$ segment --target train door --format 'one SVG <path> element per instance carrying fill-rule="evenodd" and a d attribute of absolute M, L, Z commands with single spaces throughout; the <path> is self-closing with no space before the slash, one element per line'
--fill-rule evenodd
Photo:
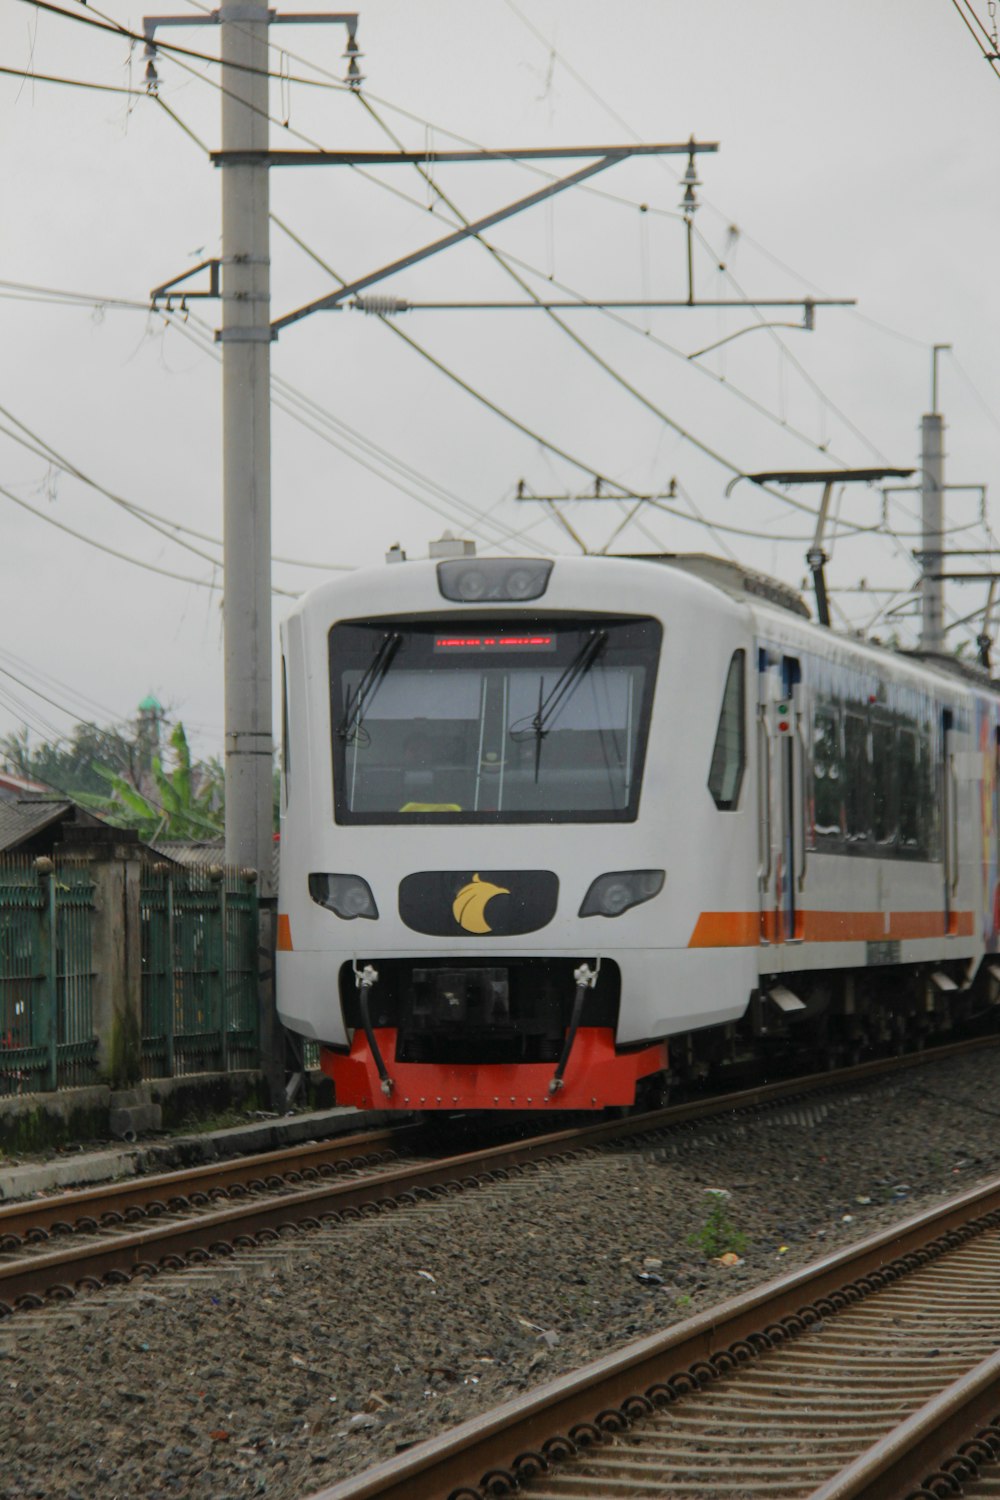
<path fill-rule="evenodd" d="M 803 812 L 804 803 L 802 737 L 802 693 L 800 665 L 797 659 L 783 656 L 781 666 L 781 698 L 777 706 L 777 725 L 780 762 L 779 768 L 781 823 L 780 898 L 782 937 L 785 942 L 801 940 L 801 927 L 797 885 L 804 872 L 803 864 L 805 837 Z"/>
<path fill-rule="evenodd" d="M 941 776 L 943 905 L 946 934 L 953 935 L 958 930 L 955 902 L 959 877 L 958 812 L 958 789 L 955 761 L 955 731 L 953 710 L 943 709 L 941 723 Z"/>
<path fill-rule="evenodd" d="M 762 649 L 759 654 L 759 697 L 758 701 L 759 831 L 760 860 L 758 872 L 761 904 L 761 934 L 763 942 L 793 942 L 801 939 L 800 895 L 805 873 L 805 806 L 802 689 L 800 663 L 795 657 L 773 655 Z"/>

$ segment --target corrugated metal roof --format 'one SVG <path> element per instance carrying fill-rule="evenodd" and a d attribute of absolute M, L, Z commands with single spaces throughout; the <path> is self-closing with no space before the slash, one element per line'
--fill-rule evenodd
<path fill-rule="evenodd" d="M 155 852 L 188 868 L 207 870 L 213 866 L 225 866 L 225 845 L 223 840 L 199 841 L 159 839 L 148 846 Z"/>
<path fill-rule="evenodd" d="M 11 802 L 0 800 L 0 852 L 13 850 L 30 837 L 64 818 L 74 805 L 64 799 L 30 798 Z"/>
<path fill-rule="evenodd" d="M 223 839 L 208 841 L 192 841 L 161 839 L 148 846 L 156 853 L 185 867 L 206 871 L 213 866 L 225 867 L 225 843 Z M 273 843 L 272 878 L 274 889 L 277 890 L 280 862 L 280 843 L 276 838 Z"/>

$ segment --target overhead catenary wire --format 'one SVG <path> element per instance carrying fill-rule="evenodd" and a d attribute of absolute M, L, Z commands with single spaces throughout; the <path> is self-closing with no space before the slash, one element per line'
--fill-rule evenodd
<path fill-rule="evenodd" d="M 29 82 L 65 86 L 90 91 L 123 95 L 138 98 L 144 97 L 144 90 L 137 89 L 121 85 L 110 85 L 74 78 L 40 73 L 32 69 L 17 69 L 7 66 L 0 66 L 0 75 L 13 76 Z"/>
<path fill-rule="evenodd" d="M 593 349 L 551 309 L 544 308 L 545 315 L 582 351 L 655 416 L 698 450 L 733 474 L 743 475 L 744 470 L 685 428 L 611 366 L 597 351 Z M 471 236 L 482 245 L 500 266 L 533 301 L 540 302 L 533 290 L 508 264 L 503 254 L 480 235 Z M 439 185 L 419 162 L 414 167 L 466 227 L 468 222 L 457 207 L 442 191 Z M 815 514 L 810 507 L 781 494 L 764 487 L 782 501 L 811 515 Z M 356 97 L 374 118 L 380 119 L 368 100 L 359 92 Z M 388 137 L 401 149 L 400 143 L 389 127 L 379 120 Z"/>
<path fill-rule="evenodd" d="M 508 7 L 517 17 L 547 49 L 553 57 L 557 57 L 564 68 L 617 122 L 624 129 L 635 139 L 639 138 L 622 116 L 612 109 L 607 102 L 567 60 L 552 45 L 544 36 L 513 3 L 513 0 L 507 0 Z M 144 41 L 146 37 L 141 37 L 122 25 L 113 18 L 104 16 L 102 12 L 94 12 L 94 7 L 90 7 L 91 11 L 102 17 L 105 24 L 94 21 L 92 16 L 84 18 L 74 14 L 50 3 L 46 0 L 24 0 L 24 3 L 33 4 L 39 9 L 53 12 L 71 20 L 86 20 L 88 24 L 97 25 L 98 29 L 110 31 L 114 35 L 125 37 L 133 41 Z M 217 63 L 219 60 L 206 53 L 199 52 L 194 49 L 181 47 L 171 43 L 157 43 L 157 47 L 162 45 L 164 50 L 176 55 L 176 60 L 180 61 L 183 56 L 194 57 L 202 62 Z M 781 346 L 801 376 L 810 383 L 821 400 L 829 400 L 800 364 L 782 342 Z M 873 452 L 877 454 L 878 450 L 839 409 L 837 413 L 841 420 L 846 422 L 869 448 Z M 268 77 L 279 77 L 282 82 L 293 81 L 307 84 L 314 83 L 315 80 L 295 78 L 289 80 L 287 73 L 276 74 L 268 72 Z M 198 143 L 203 146 L 184 123 L 166 105 L 165 107 L 177 121 L 181 128 L 187 130 Z M 356 97 L 363 98 L 359 90 L 353 89 L 345 83 L 338 86 L 342 92 L 353 93 Z M 329 76 L 323 69 L 316 69 L 326 76 L 328 86 L 335 86 Z M 282 53 L 286 56 L 291 57 L 298 56 L 285 48 L 281 48 Z M 274 123 L 288 129 L 288 122 L 275 119 Z M 308 65 L 315 67 L 309 60 L 298 58 Z M 644 399 L 640 392 L 633 392 L 640 400 Z M 262 70 L 249 68 L 249 72 L 259 72 Z M 299 132 L 291 132 L 300 135 L 302 139 L 309 140 Z M 575 338 L 567 328 L 561 324 L 565 331 Z M 449 202 L 442 193 L 442 201 Z M 310 140 L 309 144 L 316 146 L 316 142 Z M 610 371 L 610 367 L 605 361 L 605 367 Z M 366 104 L 370 108 L 367 99 L 362 99 Z M 952 1 L 958 9 L 957 0 Z M 738 285 L 733 277 L 733 285 Z M 435 191 L 440 191 L 435 184 Z M 490 251 L 496 255 L 500 252 Z M 409 114 L 409 112 L 401 111 L 401 113 Z M 455 139 L 463 139 L 456 135 Z M 742 288 L 738 288 L 743 296 Z M 697 441 L 693 437 L 688 440 Z M 204 6 L 196 8 L 203 10 Z M 384 127 L 389 134 L 388 127 Z M 450 205 L 455 212 L 454 206 Z"/>
<path fill-rule="evenodd" d="M 537 27 L 526 17 L 513 0 L 504 0 L 507 7 L 517 18 L 545 47 L 549 54 L 557 58 L 564 69 L 632 139 L 637 141 L 641 138 L 628 121 L 611 106 L 604 95 L 593 87 Z M 786 352 L 798 370 L 822 399 L 828 400 L 818 385 L 788 352 L 784 343 L 777 334 L 771 334 Z M 837 413 L 872 451 L 878 455 L 878 451 L 842 413 Z M 675 181 L 678 177 L 667 161 L 660 160 L 660 165 Z M 722 269 L 727 271 L 733 284 L 744 298 L 747 294 L 723 264 Z M 695 234 L 707 246 L 706 242 L 697 227 L 693 225 Z M 703 197 L 702 201 L 711 206 L 710 200 Z M 713 260 L 721 264 L 712 250 Z"/>
<path fill-rule="evenodd" d="M 130 514 L 138 521 L 149 526 L 175 544 L 184 548 L 216 567 L 221 566 L 221 560 L 186 542 L 183 535 L 192 536 L 221 548 L 223 544 L 220 538 L 180 523 L 118 495 L 82 471 L 18 418 L 7 408 L 0 403 L 0 414 L 16 425 L 26 437 L 0 424 L 0 432 L 65 473 L 75 478 Z M 284 557 L 272 554 L 272 560 L 290 566 L 328 571 L 352 571 L 347 565 Z"/>
<path fill-rule="evenodd" d="M 132 43 L 145 44 L 148 38 L 99 11 L 93 5 L 85 5 L 89 14 L 81 14 L 56 5 L 49 0 L 20 0 L 42 13 L 50 14 Z M 184 57 L 218 66 L 222 64 L 219 57 L 172 42 L 156 40 L 154 44 L 157 51 L 180 57 Z M 281 80 L 281 74 L 249 65 L 233 62 L 227 66 L 246 74 Z M 314 80 L 296 77 L 289 80 L 286 75 L 285 80 L 308 86 L 320 86 L 347 94 L 354 91 L 347 82 L 316 85 Z"/>
<path fill-rule="evenodd" d="M 861 530 L 862 529 L 868 529 L 866 528 L 858 528 L 860 532 Z M 781 498 L 786 499 L 786 496 L 781 496 Z M 623 499 L 626 496 L 622 496 Z M 801 507 L 804 508 L 808 508 L 806 507 Z M 795 539 L 798 540 L 798 538 Z"/>
<path fill-rule="evenodd" d="M 648 408 L 652 414 L 669 426 L 683 438 L 697 447 L 707 456 L 722 464 L 731 473 L 743 472 L 738 466 L 724 457 L 684 428 L 629 382 L 556 315 L 551 309 L 544 309 L 548 315 L 566 335 L 574 341 L 583 352 L 596 362 L 631 395 Z M 533 291 L 511 267 L 507 262 L 511 257 L 507 257 L 480 234 L 475 239 L 484 247 L 532 300 L 537 304 L 540 300 Z M 467 227 L 468 221 L 420 163 L 415 163 L 416 169 L 451 212 L 459 224 Z M 354 97 L 358 98 L 399 150 L 403 149 L 397 137 L 378 115 L 367 98 L 358 90 L 353 90 Z M 778 495 L 783 502 L 808 514 L 812 514 L 810 508 L 795 501 L 791 497 Z M 318 149 L 322 149 L 317 142 L 297 131 L 290 132 Z M 393 325 L 393 331 L 406 338 L 420 352 L 420 346 Z M 267 118 L 283 128 L 288 128 L 287 123 L 268 114 Z M 189 129 L 187 132 L 203 150 L 208 150 Z M 202 79 L 215 88 L 222 88 L 215 81 Z M 415 206 L 424 208 L 407 195 L 403 195 Z M 578 465 L 589 472 L 595 472 L 587 465 Z M 371 174 L 361 171 L 360 175 L 370 179 Z M 175 113 L 171 111 L 171 115 L 185 128 Z M 189 69 L 198 79 L 203 77 L 194 70 Z M 781 425 L 787 430 L 788 422 L 781 421 Z M 385 186 L 378 178 L 372 178 L 381 186 Z M 444 370 L 438 362 L 438 368 Z M 627 320 L 622 320 L 628 327 Z M 466 383 L 465 389 L 470 389 Z"/>
<path fill-rule="evenodd" d="M 456 518 L 456 513 L 411 487 L 413 483 L 422 482 L 433 488 L 442 488 L 341 422 L 331 413 L 286 381 L 272 376 L 272 403 L 351 459 L 386 482 L 386 473 L 375 466 L 375 461 L 395 472 L 390 482 L 401 492 L 440 515 L 451 524 L 480 527 L 485 519 L 481 513 L 470 507 Z M 174 315 L 171 320 L 176 331 L 194 343 L 217 361 L 220 357 L 206 325 L 202 324 L 200 330 L 191 327 L 199 321 L 192 318 L 181 320 Z M 515 531 L 499 523 L 488 523 L 506 545 L 517 540 L 533 528 L 525 528 Z M 460 505 L 460 498 L 444 491 L 450 500 Z M 487 545 L 500 545 L 495 539 Z"/>
<path fill-rule="evenodd" d="M 12 503 L 57 529 L 92 547 L 131 565 L 164 577 L 214 591 L 221 591 L 221 583 L 179 573 L 125 553 L 79 531 L 40 510 L 1 484 L 0 494 Z M 274 592 L 286 592 L 281 589 Z"/>
<path fill-rule="evenodd" d="M 119 717 L 115 711 L 74 686 L 64 682 L 52 674 L 37 667 L 15 653 L 0 649 L 0 661 L 37 680 L 53 691 L 57 691 L 66 697 L 75 699 L 87 714 L 98 713 L 107 720 L 115 720 Z M 64 703 L 59 705 L 67 712 L 72 712 L 79 717 L 79 710 L 67 710 Z M 35 690 L 29 685 L 29 690 Z"/>
<path fill-rule="evenodd" d="M 709 457 L 720 463 L 732 473 L 741 472 L 738 467 L 685 429 L 629 382 L 581 338 L 575 333 L 550 309 L 544 309 L 556 324 L 587 354 L 593 359 L 614 379 L 619 383 L 634 397 L 647 407 L 660 420 L 670 426 L 683 438 L 698 447 Z M 506 262 L 517 258 L 506 256 L 481 235 L 474 236 L 537 305 L 541 301 L 526 283 L 511 268 Z M 467 226 L 468 222 L 421 164 L 416 163 L 416 169 L 441 200 L 450 210 L 458 224 Z M 398 149 L 402 149 L 401 143 L 388 126 L 381 120 L 369 101 L 359 90 L 352 90 L 354 94 L 376 120 Z M 798 509 L 809 515 L 814 514 L 808 506 L 796 501 L 790 496 L 778 494 L 775 490 L 777 497 L 790 507 Z M 723 388 L 731 389 L 742 398 L 766 413 L 766 409 L 735 387 L 730 386 L 728 382 L 719 381 Z M 778 421 L 784 430 L 792 431 L 794 435 L 802 436 L 805 441 L 810 441 L 799 433 L 785 420 L 770 414 L 772 420 Z M 416 341 L 409 338 L 393 325 L 389 325 L 394 332 L 407 339 L 418 352 L 424 352 Z M 290 132 L 317 149 L 322 149 L 317 142 L 297 131 Z M 357 168 L 362 176 L 378 183 L 380 187 L 388 186 L 380 180 Z M 290 129 L 286 121 L 282 121 L 268 114 L 267 118 L 280 127 Z M 213 88 L 222 88 L 213 80 L 207 80 L 193 69 L 188 69 L 198 78 L 210 83 Z M 818 386 L 802 371 L 804 375 L 822 399 L 826 399 Z M 188 129 L 187 132 L 204 151 L 208 148 Z M 426 205 L 417 204 L 409 195 L 401 194 L 409 202 L 424 210 Z M 642 333 L 624 319 L 620 319 L 623 326 L 631 327 L 637 332 Z M 187 129 L 174 111 L 169 111 L 182 127 Z M 663 345 L 679 357 L 685 357 L 667 345 Z M 818 444 L 811 444 L 820 451 L 826 451 Z M 703 373 L 715 378 L 710 371 L 703 370 Z M 444 368 L 438 361 L 438 367 L 445 374 Z M 586 464 L 579 466 L 592 472 Z M 542 274 L 533 268 L 533 274 Z M 464 388 L 470 390 L 469 385 L 465 383 Z M 801 368 L 795 360 L 796 368 Z M 499 414 L 499 409 L 492 407 Z M 849 419 L 843 418 L 850 425 Z M 383 323 L 388 321 L 382 318 Z"/>

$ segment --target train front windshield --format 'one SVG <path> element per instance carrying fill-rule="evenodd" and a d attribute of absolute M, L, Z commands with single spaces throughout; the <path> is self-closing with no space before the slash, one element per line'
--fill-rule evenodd
<path fill-rule="evenodd" d="M 583 619 L 420 622 L 385 621 L 338 624 L 329 637 L 335 812 L 339 823 L 619 821 L 636 817 L 661 630 L 654 619 L 592 616 Z"/>

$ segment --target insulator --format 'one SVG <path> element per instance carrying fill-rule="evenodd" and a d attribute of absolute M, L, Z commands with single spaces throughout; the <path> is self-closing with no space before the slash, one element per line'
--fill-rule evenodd
<path fill-rule="evenodd" d="M 376 295 L 369 297 L 361 297 L 355 298 L 352 304 L 354 308 L 363 312 L 368 315 L 389 316 L 410 310 L 410 304 L 405 300 L 397 297 Z"/>

